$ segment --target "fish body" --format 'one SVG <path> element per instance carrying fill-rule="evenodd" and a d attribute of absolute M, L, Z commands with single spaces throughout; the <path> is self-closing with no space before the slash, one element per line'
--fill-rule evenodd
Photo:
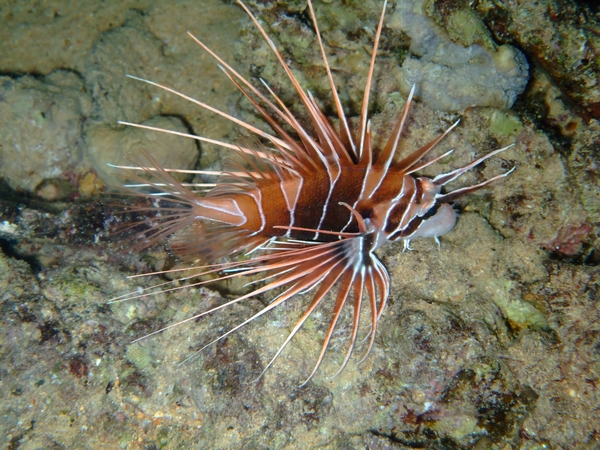
<path fill-rule="evenodd" d="M 158 206 L 153 217 L 146 219 L 151 231 L 138 235 L 144 247 L 168 238 L 173 251 L 187 261 L 201 260 L 202 273 L 187 278 L 189 285 L 170 288 L 163 283 L 141 293 L 137 292 L 114 300 L 121 301 L 206 284 L 201 275 L 211 274 L 222 280 L 249 274 L 264 282 L 249 293 L 197 314 L 183 322 L 192 321 L 247 299 L 272 291 L 278 293 L 266 307 L 199 350 L 224 337 L 299 294 L 311 291 L 308 305 L 265 370 L 271 365 L 313 312 L 329 297 L 332 302 L 329 324 L 317 361 L 307 380 L 316 372 L 328 347 L 344 306 L 352 308 L 352 328 L 346 353 L 340 371 L 344 368 L 353 351 L 361 321 L 361 311 L 365 309 L 368 323 L 365 358 L 373 345 L 376 329 L 389 295 L 390 276 L 374 251 L 386 244 L 401 240 L 408 246 L 411 239 L 443 236 L 454 228 L 456 216 L 451 204 L 456 198 L 477 190 L 509 174 L 512 170 L 475 185 L 443 193 L 444 186 L 478 164 L 510 147 L 495 150 L 462 167 L 432 178 L 417 175 L 418 171 L 440 160 L 451 152 L 425 160 L 426 155 L 456 126 L 457 122 L 431 142 L 400 159 L 396 155 L 415 92 L 413 88 L 384 146 L 373 148 L 371 126 L 367 113 L 376 53 L 384 19 L 385 3 L 376 33 L 361 115 L 356 128 L 351 128 L 342 108 L 326 57 L 310 0 L 308 4 L 330 84 L 338 119 L 337 127 L 326 117 L 312 95 L 302 89 L 281 55 L 258 22 L 243 3 L 238 2 L 248 13 L 279 59 L 310 119 L 310 124 L 302 124 L 265 83 L 263 92 L 254 86 L 193 35 L 196 41 L 217 60 L 224 72 L 272 127 L 274 133 L 267 133 L 168 87 L 142 80 L 189 100 L 235 122 L 262 140 L 258 145 L 234 145 L 192 135 L 188 137 L 219 144 L 238 154 L 242 161 L 224 168 L 216 182 L 200 195 L 193 186 L 178 181 L 146 152 L 147 164 L 131 167 L 120 166 L 141 186 L 155 188 L 153 193 L 135 191 L 137 196 L 169 198 L 169 206 Z M 230 257 L 245 253 L 249 258 L 239 262 Z M 190 172 L 206 175 L 215 175 L 202 170 Z M 143 128 L 156 129 L 141 125 L 127 124 Z M 159 131 L 182 135 L 168 130 Z"/>

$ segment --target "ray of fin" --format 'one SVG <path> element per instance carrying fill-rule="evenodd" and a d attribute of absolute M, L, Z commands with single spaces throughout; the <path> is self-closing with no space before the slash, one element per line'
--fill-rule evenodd
<path fill-rule="evenodd" d="M 375 61 L 380 38 L 387 5 L 387 0 L 385 0 L 382 10 L 376 33 L 369 70 L 366 83 L 362 106 L 361 114 L 359 122 L 359 144 L 358 159 L 362 161 L 363 155 L 363 150 L 365 143 L 367 128 L 367 124 L 369 101 L 370 93 L 375 65 Z"/>
<path fill-rule="evenodd" d="M 339 134 L 341 141 L 347 150 L 352 152 L 356 159 L 357 162 L 358 158 L 357 150 L 349 128 L 347 119 L 344 112 L 331 71 L 324 48 L 314 10 L 311 0 L 308 0 L 308 4 L 312 21 L 314 27 L 323 61 L 327 74 L 339 121 L 340 121 L 340 129 Z"/>
<path fill-rule="evenodd" d="M 159 88 L 176 95 L 218 115 L 219 115 L 257 135 L 262 137 L 270 141 L 275 142 L 280 145 L 287 148 L 287 143 L 280 139 L 228 114 L 223 112 L 218 109 L 184 94 L 183 93 L 164 85 L 142 78 L 128 74 L 127 77 L 140 81 Z"/>

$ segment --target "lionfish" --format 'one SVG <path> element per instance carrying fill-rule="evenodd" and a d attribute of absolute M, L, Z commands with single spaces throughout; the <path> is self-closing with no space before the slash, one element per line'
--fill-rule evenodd
<path fill-rule="evenodd" d="M 194 355 L 299 294 L 311 292 L 312 298 L 282 344 L 260 375 L 269 368 L 319 305 L 331 295 L 333 306 L 325 337 L 313 369 L 303 385 L 312 378 L 322 362 L 344 306 L 350 302 L 353 314 L 348 346 L 338 374 L 346 367 L 356 343 L 363 304 L 370 313 L 363 361 L 370 352 L 390 289 L 390 275 L 376 255 L 377 249 L 391 242 L 404 241 L 405 250 L 413 239 L 429 237 L 437 239 L 454 228 L 457 216 L 450 202 L 463 195 L 476 191 L 511 173 L 513 169 L 478 184 L 443 193 L 441 188 L 475 166 L 510 147 L 495 150 L 458 169 L 429 178 L 415 175 L 418 171 L 437 162 L 453 151 L 423 162 L 424 157 L 457 125 L 458 120 L 437 138 L 398 161 L 395 157 L 415 91 L 413 86 L 399 118 L 383 148 L 373 148 L 372 131 L 368 108 L 377 51 L 383 25 L 387 1 L 384 2 L 373 45 L 360 116 L 356 128 L 351 126 L 342 106 L 328 62 L 311 0 L 308 7 L 338 118 L 337 128 L 327 117 L 311 93 L 303 90 L 283 57 L 256 18 L 244 3 L 238 1 L 264 38 L 287 75 L 310 120 L 309 126 L 302 124 L 264 80 L 262 92 L 188 31 L 189 36 L 215 59 L 222 70 L 272 128 L 271 134 L 164 85 L 130 76 L 190 101 L 235 123 L 263 142 L 257 145 L 235 145 L 199 136 L 127 122 L 122 124 L 187 137 L 221 146 L 239 155 L 244 163 L 233 162 L 221 172 L 197 170 L 184 172 L 201 175 L 218 175 L 217 183 L 200 185 L 209 188 L 203 195 L 193 190 L 197 185 L 180 182 L 170 173 L 183 171 L 163 168 L 145 151 L 148 163 L 135 166 L 117 166 L 140 184 L 125 186 L 131 189 L 143 186 L 156 189 L 151 193 L 136 191 L 131 194 L 148 198 L 168 198 L 170 203 L 136 210 L 157 213 L 141 222 L 152 226 L 142 235 L 144 247 L 170 237 L 170 249 L 182 259 L 208 261 L 214 264 L 194 267 L 199 273 L 182 278 L 189 284 L 169 287 L 167 282 L 113 299 L 119 301 L 144 297 L 159 292 L 169 292 L 244 275 L 258 278 L 252 291 L 145 336 L 136 341 L 271 291 L 277 293 L 267 306 L 207 344 Z M 237 255 L 248 255 L 244 260 L 230 258 Z M 214 279 L 199 278 L 210 274 Z"/>

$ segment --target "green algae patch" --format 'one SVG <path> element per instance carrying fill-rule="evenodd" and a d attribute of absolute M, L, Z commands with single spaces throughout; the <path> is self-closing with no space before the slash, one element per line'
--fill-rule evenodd
<path fill-rule="evenodd" d="M 431 0 L 424 0 L 423 7 L 426 16 L 430 18 L 447 32 L 450 39 L 454 42 L 467 47 L 477 43 L 489 50 L 494 50 L 496 46 L 488 29 L 475 11 L 473 11 L 467 2 L 458 2 L 453 5 L 443 3 Z"/>
<path fill-rule="evenodd" d="M 505 279 L 497 279 L 495 282 L 495 295 L 493 295 L 493 300 L 509 323 L 511 327 L 518 330 L 527 328 L 537 330 L 548 330 L 549 326 L 544 314 L 533 303 L 519 298 L 511 297 L 510 292 L 513 286 L 513 282 Z"/>
<path fill-rule="evenodd" d="M 527 328 L 545 330 L 549 328 L 548 324 L 544 316 L 535 306 L 528 302 L 520 300 L 511 300 L 506 308 L 506 316 L 512 327 L 520 329 Z"/>
<path fill-rule="evenodd" d="M 478 422 L 476 418 L 467 414 L 456 414 L 451 417 L 445 418 L 433 424 L 432 428 L 441 433 L 448 435 L 457 440 L 462 440 L 468 437 L 468 436 L 477 434 L 483 431 L 478 425 Z"/>
<path fill-rule="evenodd" d="M 520 120 L 512 114 L 508 114 L 497 110 L 495 110 L 489 115 L 490 126 L 489 128 L 490 132 L 499 137 L 507 137 L 516 134 L 522 130 L 523 126 Z"/>
<path fill-rule="evenodd" d="M 489 32 L 483 23 L 476 14 L 476 13 L 469 9 L 456 11 L 448 16 L 444 25 L 450 37 L 454 42 L 458 42 L 466 47 L 474 44 L 479 44 L 489 49 L 493 49 L 494 45 Z"/>
<path fill-rule="evenodd" d="M 135 365 L 137 369 L 142 370 L 146 369 L 150 367 L 152 362 L 152 358 L 146 348 L 138 344 L 131 344 L 126 347 L 126 351 L 125 356 L 128 361 Z"/>

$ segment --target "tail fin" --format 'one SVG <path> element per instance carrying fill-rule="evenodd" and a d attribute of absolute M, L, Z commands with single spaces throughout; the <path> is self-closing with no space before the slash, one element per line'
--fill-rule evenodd
<path fill-rule="evenodd" d="M 145 227 L 130 238 L 131 250 L 140 251 L 161 242 L 169 242 L 170 249 L 178 256 L 185 260 L 194 260 L 215 261 L 231 254 L 240 252 L 261 245 L 265 238 L 256 239 L 250 231 L 239 228 L 246 220 L 244 215 L 233 199 L 225 197 L 202 197 L 174 177 L 165 169 L 146 151 L 142 149 L 142 154 L 149 164 L 138 161 L 136 166 L 113 166 L 123 171 L 119 176 L 131 182 L 118 189 L 127 195 L 152 201 L 142 206 L 127 207 L 125 212 L 142 214 L 144 218 L 127 224 L 121 231 L 141 227 Z"/>

